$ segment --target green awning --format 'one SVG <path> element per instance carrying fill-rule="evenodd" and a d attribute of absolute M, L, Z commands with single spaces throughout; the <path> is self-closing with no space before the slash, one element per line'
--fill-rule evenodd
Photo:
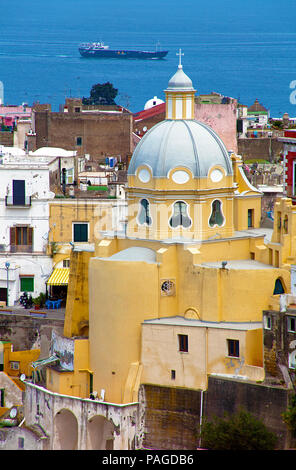
<path fill-rule="evenodd" d="M 52 356 L 32 362 L 31 365 L 34 368 L 32 369 L 36 369 L 44 367 L 53 363 L 59 361 L 59 359 L 56 355 L 52 355 Z"/>

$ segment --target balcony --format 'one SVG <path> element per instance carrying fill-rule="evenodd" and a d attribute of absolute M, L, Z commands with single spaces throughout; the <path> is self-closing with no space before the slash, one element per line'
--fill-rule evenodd
<path fill-rule="evenodd" d="M 33 246 L 31 245 L 10 245 L 10 252 L 13 253 L 32 253 L 33 251 Z"/>
<path fill-rule="evenodd" d="M 31 207 L 31 196 L 25 196 L 21 198 L 16 198 L 12 196 L 6 196 L 5 199 L 5 203 L 6 207 L 18 207 L 16 208 L 23 207 L 27 207 L 27 208 Z"/>

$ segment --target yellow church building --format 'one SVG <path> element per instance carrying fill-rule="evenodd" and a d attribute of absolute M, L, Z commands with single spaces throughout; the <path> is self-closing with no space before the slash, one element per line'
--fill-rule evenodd
<path fill-rule="evenodd" d="M 60 359 L 60 366 L 47 368 L 47 388 L 57 393 L 87 398 L 93 393 L 108 403 L 124 404 L 137 402 L 139 386 L 146 383 L 206 390 L 208 375 L 213 374 L 240 377 L 256 382 L 264 380 L 262 312 L 279 299 L 280 294 L 289 290 L 291 264 L 295 263 L 294 238 L 296 233 L 295 216 L 290 199 L 281 199 L 275 206 L 275 227 L 273 233 L 260 227 L 262 193 L 250 184 L 243 172 L 241 156 L 228 152 L 219 136 L 208 126 L 194 119 L 194 88 L 181 63 L 166 88 L 166 119 L 149 130 L 135 148 L 128 170 L 126 236 L 100 237 L 101 218 L 97 218 L 95 252 L 72 252 L 63 344 L 71 342 L 73 361 L 70 367 L 58 352 L 58 340 L 54 352 Z"/>

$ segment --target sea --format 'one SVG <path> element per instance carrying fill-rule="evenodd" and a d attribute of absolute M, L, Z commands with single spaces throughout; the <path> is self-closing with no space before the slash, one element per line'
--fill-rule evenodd
<path fill-rule="evenodd" d="M 281 117 L 287 111 L 291 117 L 296 116 L 296 4 L 295 0 L 181 0 L 43 0 L 15 1 L 0 0 L 0 81 L 3 85 L 4 104 L 16 104 L 51 103 L 53 110 L 58 110 L 67 97 L 88 97 L 93 84 L 111 82 L 118 91 L 116 102 L 135 112 L 142 110 L 146 102 L 155 96 L 164 100 L 164 91 L 172 75 L 176 72 L 179 60 L 178 51 L 182 51 L 182 63 L 184 71 L 191 78 L 198 95 L 215 92 L 238 99 L 240 103 L 250 106 L 256 99 L 270 110 L 271 117 Z M 170 51 L 164 60 L 88 59 L 80 57 L 78 47 L 81 42 L 102 41 L 111 48 L 155 50 L 156 47 Z"/>

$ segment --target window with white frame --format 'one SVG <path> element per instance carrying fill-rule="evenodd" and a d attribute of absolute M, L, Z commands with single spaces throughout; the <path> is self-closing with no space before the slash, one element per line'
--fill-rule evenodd
<path fill-rule="evenodd" d="M 290 316 L 288 316 L 287 319 L 287 326 L 288 332 L 296 332 L 296 317 Z"/>
<path fill-rule="evenodd" d="M 76 242 L 88 242 L 88 223 L 80 223 L 76 222 L 78 223 L 73 223 L 73 241 Z"/>
<path fill-rule="evenodd" d="M 264 327 L 265 329 L 269 329 L 269 331 L 272 327 L 272 320 L 271 315 L 265 315 L 264 318 Z"/>

